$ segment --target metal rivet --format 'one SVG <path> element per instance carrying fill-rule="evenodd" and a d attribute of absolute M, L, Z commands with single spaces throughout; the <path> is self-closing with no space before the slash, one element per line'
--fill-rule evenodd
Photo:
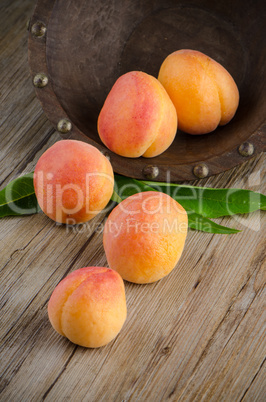
<path fill-rule="evenodd" d="M 245 157 L 253 155 L 254 151 L 254 147 L 252 143 L 246 142 L 244 142 L 244 143 L 240 145 L 238 150 L 240 154 L 241 155 Z"/>
<path fill-rule="evenodd" d="M 36 38 L 40 38 L 44 36 L 46 33 L 46 28 L 45 24 L 39 21 L 32 25 L 31 30 L 32 35 L 36 37 Z"/>
<path fill-rule="evenodd" d="M 155 179 L 159 174 L 159 168 L 155 166 L 149 165 L 148 165 L 144 167 L 143 172 L 142 172 L 145 177 L 150 180 Z"/>
<path fill-rule="evenodd" d="M 204 178 L 208 176 L 209 172 L 209 170 L 206 164 L 204 163 L 200 163 L 200 164 L 194 167 L 193 170 L 194 175 L 198 178 Z"/>
<path fill-rule="evenodd" d="M 111 158 L 108 152 L 106 151 L 102 152 L 102 154 L 110 161 Z"/>
<path fill-rule="evenodd" d="M 72 125 L 70 121 L 66 119 L 62 119 L 58 122 L 57 127 L 57 129 L 59 132 L 64 134 L 69 132 L 70 130 L 71 132 L 72 126 Z"/>
<path fill-rule="evenodd" d="M 35 87 L 41 88 L 45 87 L 48 83 L 48 76 L 47 78 L 46 74 L 43 73 L 39 73 L 35 75 L 33 79 L 33 83 Z"/>

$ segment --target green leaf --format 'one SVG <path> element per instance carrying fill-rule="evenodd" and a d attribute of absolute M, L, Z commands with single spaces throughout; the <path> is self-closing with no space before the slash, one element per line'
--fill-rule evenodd
<path fill-rule="evenodd" d="M 260 209 L 265 210 L 266 208 L 266 196 L 257 192 L 254 192 L 250 190 L 229 188 L 230 189 L 218 189 L 174 184 L 168 183 L 148 182 L 144 182 L 158 191 L 161 191 L 171 196 L 183 206 L 186 210 L 189 209 L 205 217 L 212 218 L 216 218 L 224 216 L 229 216 L 237 214 L 243 214 L 253 212 Z"/>
<path fill-rule="evenodd" d="M 116 203 L 120 203 L 124 199 L 134 194 L 145 191 L 159 191 L 168 194 L 181 204 L 186 210 L 188 214 L 188 223 L 190 228 L 193 229 L 211 233 L 231 234 L 239 232 L 239 230 L 226 227 L 212 221 L 208 218 L 215 218 L 237 214 L 253 212 L 258 209 L 266 210 L 266 196 L 249 190 L 233 189 L 216 189 L 167 183 L 161 183 L 149 181 L 141 181 L 115 174 L 115 188 L 111 200 Z M 4 189 L 0 191 L 0 217 L 11 215 L 25 215 L 39 213 L 40 209 L 35 195 L 33 183 L 33 173 L 29 173 L 10 182 Z"/>
<path fill-rule="evenodd" d="M 124 199 L 134 194 L 145 191 L 157 191 L 166 192 L 164 186 L 155 186 L 157 183 L 146 181 L 144 182 L 134 179 L 118 175 L 115 175 L 115 191 L 112 200 L 119 203 Z M 186 204 L 186 208 L 182 205 L 186 210 L 188 214 L 188 226 L 192 229 L 198 230 L 210 233 L 231 234 L 236 233 L 241 231 L 236 229 L 232 229 L 218 224 L 203 216 L 193 210 Z M 193 189 L 195 187 L 189 186 Z M 117 201 L 114 199 L 116 197 Z"/>
<path fill-rule="evenodd" d="M 116 203 L 120 203 L 122 200 L 119 196 L 114 190 L 113 193 L 111 197 L 111 201 L 115 202 Z"/>
<path fill-rule="evenodd" d="M 240 230 L 223 226 L 214 222 L 209 219 L 198 214 L 192 211 L 187 211 L 188 215 L 188 226 L 192 229 L 206 232 L 210 233 L 223 234 L 232 234 L 240 232 Z"/>
<path fill-rule="evenodd" d="M 147 184 L 141 181 L 116 174 L 115 175 L 115 190 L 114 190 L 120 199 L 121 201 L 130 196 L 134 194 L 146 191 L 158 191 Z"/>
<path fill-rule="evenodd" d="M 0 191 L 0 217 L 8 216 L 13 215 L 27 215 L 37 213 L 41 210 L 40 209 L 36 197 L 33 184 L 33 173 L 29 173 L 10 182 L 5 188 Z"/>

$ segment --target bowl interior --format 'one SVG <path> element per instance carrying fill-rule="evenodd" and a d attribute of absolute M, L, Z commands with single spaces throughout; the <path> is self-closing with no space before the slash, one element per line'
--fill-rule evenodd
<path fill-rule="evenodd" d="M 48 70 L 56 97 L 70 119 L 82 133 L 99 145 L 103 145 L 97 133 L 97 118 L 105 99 L 113 84 L 120 75 L 128 71 L 141 70 L 157 77 L 160 66 L 166 56 L 175 50 L 186 48 L 202 51 L 220 63 L 228 70 L 235 80 L 240 92 L 240 103 L 236 115 L 230 123 L 206 135 L 194 136 L 178 131 L 175 140 L 169 149 L 161 155 L 152 159 L 152 163 L 161 166 L 191 166 L 200 161 L 205 161 L 216 156 L 221 156 L 245 141 L 255 132 L 265 119 L 265 48 L 264 7 L 261 1 L 229 1 L 217 2 L 204 0 L 187 2 L 183 1 L 165 0 L 144 1 L 140 0 L 113 0 L 108 2 L 100 0 L 76 0 L 73 7 L 73 0 L 55 1 L 49 21 L 46 43 L 46 57 Z M 228 167 L 221 165 L 218 170 L 224 170 Z M 147 158 L 143 163 L 147 164 Z"/>

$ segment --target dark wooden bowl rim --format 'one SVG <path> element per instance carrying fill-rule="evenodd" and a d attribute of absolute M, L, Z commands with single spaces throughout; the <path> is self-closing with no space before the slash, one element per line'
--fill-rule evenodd
<path fill-rule="evenodd" d="M 265 96 L 265 76 L 257 87 L 254 79 L 257 72 L 253 74 L 254 91 L 247 89 L 247 83 L 240 83 L 240 100 L 243 93 L 247 100 L 243 99 L 243 105 L 241 110 L 228 125 L 228 128 L 219 128 L 220 131 L 196 138 L 183 133 L 179 133 L 183 145 L 194 141 L 193 149 L 197 148 L 198 143 L 200 152 L 188 153 L 187 160 L 182 157 L 180 162 L 171 150 L 155 158 L 142 158 L 133 159 L 121 157 L 108 150 L 95 135 L 95 127 L 89 127 L 93 135 L 83 130 L 76 121 L 73 121 L 71 114 L 62 102 L 55 90 L 57 84 L 52 75 L 47 60 L 49 53 L 47 46 L 47 36 L 50 28 L 49 23 L 51 17 L 56 11 L 55 5 L 62 11 L 64 2 L 54 0 L 38 1 L 29 24 L 29 65 L 37 96 L 48 118 L 55 128 L 59 131 L 62 138 L 76 139 L 85 141 L 95 146 L 109 158 L 116 173 L 140 179 L 152 179 L 158 181 L 170 180 L 174 182 L 206 177 L 222 172 L 244 162 L 261 152 L 266 150 L 265 136 L 266 132 L 265 107 L 266 103 Z M 265 60 L 265 39 L 266 35 L 262 16 L 258 16 L 258 21 L 262 20 L 259 32 L 254 40 L 262 39 L 260 60 L 255 63 L 247 59 L 245 68 L 251 70 L 256 63 L 260 63 L 261 69 Z M 236 139 L 227 145 L 219 153 L 219 143 L 222 132 L 226 133 L 228 129 L 232 131 L 232 136 L 236 135 Z M 126 59 L 123 72 L 137 69 L 139 65 L 130 60 Z M 254 107 L 250 113 L 251 124 L 241 123 L 241 119 L 248 119 L 248 114 L 251 103 Z M 243 49 L 243 54 L 250 58 L 251 51 Z M 203 4 L 205 8 L 210 4 L 215 2 L 205 0 Z M 57 38 L 52 37 L 48 44 L 55 43 Z M 55 16 L 59 23 L 62 15 Z M 256 95 L 261 105 L 256 105 Z M 105 88 L 105 96 L 111 88 Z M 194 0 L 195 7 L 198 7 L 198 1 Z M 252 73 L 247 73 L 247 77 L 252 77 Z M 217 148 L 215 144 L 215 138 L 217 134 Z M 79 1 L 83 7 L 86 2 Z M 255 8 L 260 3 L 255 1 Z M 243 133 L 246 124 L 247 132 Z M 259 45 L 252 43 L 250 47 Z M 139 33 L 133 33 L 133 38 Z M 154 71 L 145 71 L 152 74 Z M 207 145 L 204 152 L 205 141 Z M 146 21 L 149 22 L 149 14 Z M 177 150 L 178 145 L 174 144 Z M 70 55 L 74 58 L 75 54 Z M 262 112 L 264 107 L 264 116 Z M 237 3 L 242 4 L 239 0 Z"/>

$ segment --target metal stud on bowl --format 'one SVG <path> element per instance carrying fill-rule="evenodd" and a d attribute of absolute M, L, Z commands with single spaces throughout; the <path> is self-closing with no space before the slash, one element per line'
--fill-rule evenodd
<path fill-rule="evenodd" d="M 254 151 L 254 147 L 252 143 L 248 142 L 244 142 L 239 146 L 238 150 L 240 154 L 241 155 L 245 157 L 253 155 Z"/>
<path fill-rule="evenodd" d="M 31 32 L 34 37 L 39 38 L 44 37 L 44 36 L 46 33 L 46 28 L 45 24 L 39 21 L 37 21 L 37 22 L 33 24 L 31 28 Z"/>
<path fill-rule="evenodd" d="M 110 155 L 107 151 L 103 151 L 102 154 L 110 161 L 111 160 L 111 156 Z"/>
<path fill-rule="evenodd" d="M 72 127 L 72 125 L 70 121 L 66 119 L 62 119 L 58 122 L 57 127 L 57 129 L 60 133 L 65 134 L 71 131 Z"/>
<path fill-rule="evenodd" d="M 46 74 L 44 73 L 38 73 L 34 76 L 33 81 L 33 85 L 38 88 L 42 88 L 46 86 L 48 83 L 48 78 Z"/>
<path fill-rule="evenodd" d="M 148 166 L 145 166 L 142 172 L 146 179 L 147 178 L 148 180 L 152 180 L 156 178 L 159 174 L 159 168 L 156 166 L 150 165 L 146 165 Z"/>
<path fill-rule="evenodd" d="M 193 168 L 193 173 L 196 177 L 201 179 L 207 177 L 209 173 L 209 169 L 207 165 L 205 163 L 201 163 L 197 165 Z"/>

